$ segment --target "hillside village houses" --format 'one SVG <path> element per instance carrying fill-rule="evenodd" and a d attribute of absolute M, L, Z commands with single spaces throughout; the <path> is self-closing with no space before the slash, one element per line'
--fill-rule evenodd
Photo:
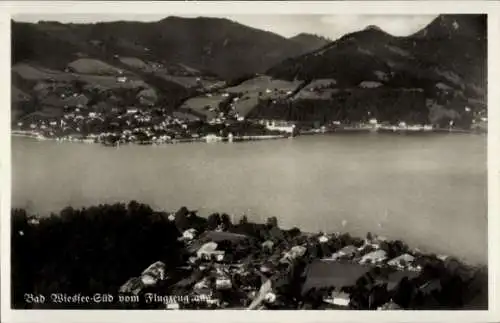
<path fill-rule="evenodd" d="M 303 124 L 280 120 L 263 120 L 248 119 L 245 115 L 239 114 L 235 108 L 235 104 L 243 99 L 237 95 L 229 102 L 230 111 L 226 113 L 214 108 L 214 117 L 204 122 L 198 117 L 189 112 L 181 110 L 166 114 L 164 110 L 154 104 L 157 95 L 153 89 L 144 89 L 138 94 L 138 99 L 142 104 L 125 107 L 119 105 L 119 101 L 109 109 L 109 102 L 116 102 L 112 95 L 104 102 L 89 106 L 92 97 L 88 94 L 75 92 L 69 89 L 52 92 L 48 91 L 46 96 L 42 101 L 44 105 L 53 106 L 64 106 L 64 111 L 61 116 L 46 116 L 42 113 L 33 113 L 23 118 L 16 123 L 18 129 L 13 129 L 13 134 L 27 135 L 38 138 L 56 138 L 60 140 L 85 140 L 89 142 L 124 142 L 157 143 L 172 142 L 176 140 L 203 140 L 207 142 L 230 141 L 239 139 L 230 130 L 223 138 L 220 131 L 201 133 L 193 124 L 207 124 L 211 126 L 224 127 L 236 123 L 242 123 L 258 125 L 262 126 L 264 130 L 270 133 L 260 133 L 261 138 L 276 138 L 288 136 L 303 132 Z M 381 122 L 369 114 L 368 122 L 355 124 L 354 128 L 375 130 L 404 131 L 433 131 L 433 126 L 429 124 L 408 124 L 402 120 L 397 125 Z M 348 129 L 350 125 L 344 125 L 339 121 L 334 121 L 329 124 L 315 126 L 315 132 Z M 487 116 L 474 112 L 473 117 L 476 124 L 483 124 L 487 122 Z M 364 81 L 359 86 L 370 87 L 376 86 L 375 82 Z M 226 98 L 231 97 L 231 93 L 223 92 L 222 97 Z M 124 80 L 125 76 L 121 75 L 116 77 L 119 82 Z M 37 87 L 41 91 L 46 88 L 38 83 Z M 272 89 L 265 89 L 266 94 L 273 93 Z M 466 106 L 466 111 L 472 113 L 472 109 Z M 450 131 L 455 124 L 450 123 Z M 260 136 L 252 136 L 257 140 Z"/>

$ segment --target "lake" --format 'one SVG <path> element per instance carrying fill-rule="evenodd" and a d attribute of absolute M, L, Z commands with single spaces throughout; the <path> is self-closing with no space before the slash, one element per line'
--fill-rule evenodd
<path fill-rule="evenodd" d="M 335 134 L 331 135 L 303 136 L 291 139 L 258 142 L 205 144 L 199 143 L 153 146 L 128 145 L 112 148 L 96 144 L 64 143 L 12 137 L 12 202 L 14 207 L 24 207 L 33 212 L 44 214 L 69 206 L 77 207 L 135 199 L 158 209 L 173 211 L 182 206 L 198 210 L 203 216 L 213 211 L 233 214 L 235 222 L 244 212 L 252 220 L 263 221 L 270 216 L 277 216 L 281 227 L 297 226 L 304 231 L 346 231 L 363 236 L 369 231 L 393 238 L 401 238 L 412 246 L 439 253 L 446 253 L 461 257 L 471 262 L 487 263 L 487 193 L 486 136 L 463 134 L 433 134 L 405 135 L 383 134 Z"/>

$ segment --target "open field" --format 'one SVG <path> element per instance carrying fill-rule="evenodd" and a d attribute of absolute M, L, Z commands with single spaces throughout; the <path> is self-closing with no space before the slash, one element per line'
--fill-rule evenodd
<path fill-rule="evenodd" d="M 263 92 L 263 94 L 268 91 L 275 92 L 284 92 L 293 91 L 300 85 L 301 81 L 293 81 L 293 82 L 282 80 L 274 79 L 269 76 L 262 75 L 251 79 L 244 82 L 236 86 L 227 88 L 226 91 L 232 93 L 242 93 Z"/>
<path fill-rule="evenodd" d="M 141 86 L 148 87 L 146 83 L 136 77 L 128 77 L 126 82 L 120 83 L 115 76 L 105 75 L 82 74 L 74 73 L 70 73 L 38 67 L 30 64 L 17 64 L 12 67 L 12 70 L 25 80 L 34 81 L 46 81 L 64 83 L 68 83 L 72 81 L 79 80 L 89 84 L 93 87 L 99 87 L 103 89 L 126 88 L 136 88 Z"/>
<path fill-rule="evenodd" d="M 283 80 L 274 79 L 268 76 L 262 75 L 246 81 L 236 86 L 225 89 L 226 92 L 242 94 L 237 101 L 234 102 L 235 111 L 241 116 L 246 116 L 258 103 L 260 99 L 283 99 L 287 97 L 300 86 L 301 82 L 296 80 L 292 82 Z"/>
<path fill-rule="evenodd" d="M 112 75 L 116 76 L 121 75 L 124 71 L 116 67 L 104 62 L 100 60 L 88 58 L 80 58 L 68 64 L 69 68 L 78 73 L 87 74 L 101 74 Z"/>
<path fill-rule="evenodd" d="M 36 81 L 41 80 L 67 81 L 70 81 L 75 78 L 71 76 L 71 74 L 36 66 L 30 64 L 20 63 L 22 64 L 17 64 L 12 67 L 12 71 L 18 74 L 22 78 L 26 80 Z"/>
<path fill-rule="evenodd" d="M 213 95 L 210 97 L 204 95 L 188 99 L 181 107 L 181 109 L 190 109 L 198 113 L 205 115 L 209 119 L 213 118 L 217 116 L 217 112 L 208 110 L 211 108 L 218 109 L 219 104 L 225 100 L 226 98 L 221 95 Z"/>

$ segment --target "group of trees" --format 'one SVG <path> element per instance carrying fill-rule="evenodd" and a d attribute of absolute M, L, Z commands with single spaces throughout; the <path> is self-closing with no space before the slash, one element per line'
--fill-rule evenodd
<path fill-rule="evenodd" d="M 149 206 L 132 201 L 128 204 L 101 205 L 82 209 L 65 208 L 59 214 L 40 219 L 38 224 L 34 224 L 24 210 L 12 210 L 11 256 L 12 286 L 12 304 L 14 308 L 23 308 L 31 306 L 24 301 L 24 293 L 41 293 L 47 295 L 51 293 L 110 293 L 115 294 L 122 284 L 139 273 L 155 261 L 163 261 L 170 269 L 180 264 L 183 247 L 177 240 L 179 233 L 174 224 L 167 219 L 166 214 L 154 212 Z"/>
<path fill-rule="evenodd" d="M 429 112 L 425 105 L 425 96 L 419 91 L 406 91 L 388 88 L 379 89 L 350 89 L 333 93 L 329 99 L 300 99 L 292 101 L 286 100 L 273 101 L 268 99 L 260 99 L 257 105 L 249 114 L 249 118 L 283 119 L 304 122 L 312 122 L 316 121 L 323 123 L 334 121 L 341 121 L 345 123 L 364 121 L 374 117 L 381 121 L 386 121 L 397 123 L 402 120 L 414 123 L 427 123 Z"/>

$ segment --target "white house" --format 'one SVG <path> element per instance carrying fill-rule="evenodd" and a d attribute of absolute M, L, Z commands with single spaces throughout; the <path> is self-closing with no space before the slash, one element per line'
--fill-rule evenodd
<path fill-rule="evenodd" d="M 348 307 L 350 303 L 350 295 L 346 293 L 342 292 L 334 291 L 332 294 L 327 297 L 323 299 L 324 302 L 339 306 L 346 307 Z"/>
<path fill-rule="evenodd" d="M 352 256 L 356 253 L 357 249 L 356 247 L 352 245 L 347 245 L 349 246 L 346 246 L 332 255 L 331 259 L 334 260 L 335 260 L 339 258 L 348 256 L 348 257 Z"/>
<path fill-rule="evenodd" d="M 394 258 L 387 262 L 388 265 L 400 269 L 404 269 L 407 267 L 411 266 L 413 262 L 415 259 L 415 257 L 411 255 L 406 253 Z"/>
<path fill-rule="evenodd" d="M 217 142 L 222 140 L 222 138 L 214 134 L 209 134 L 205 136 L 205 139 L 207 143 Z"/>
<path fill-rule="evenodd" d="M 227 277 L 219 277 L 217 278 L 215 283 L 217 291 L 218 290 L 222 290 L 231 289 L 232 285 L 231 280 Z"/>
<path fill-rule="evenodd" d="M 371 263 L 375 264 L 380 263 L 387 258 L 387 255 L 385 251 L 381 249 L 378 249 L 363 256 L 360 261 L 360 264 Z"/>
<path fill-rule="evenodd" d="M 183 233 L 183 238 L 187 240 L 193 240 L 195 238 L 196 234 L 196 229 L 191 228 L 186 230 Z"/>
<path fill-rule="evenodd" d="M 141 280 L 144 285 L 147 286 L 155 285 L 159 280 L 164 280 L 165 278 L 166 267 L 164 263 L 160 261 L 158 261 L 146 268 L 141 275 Z"/>
<path fill-rule="evenodd" d="M 295 129 L 295 124 L 290 124 L 286 122 L 279 122 L 273 121 L 270 121 L 266 122 L 266 128 L 269 130 L 273 131 L 277 131 L 289 133 L 293 133 Z"/>

